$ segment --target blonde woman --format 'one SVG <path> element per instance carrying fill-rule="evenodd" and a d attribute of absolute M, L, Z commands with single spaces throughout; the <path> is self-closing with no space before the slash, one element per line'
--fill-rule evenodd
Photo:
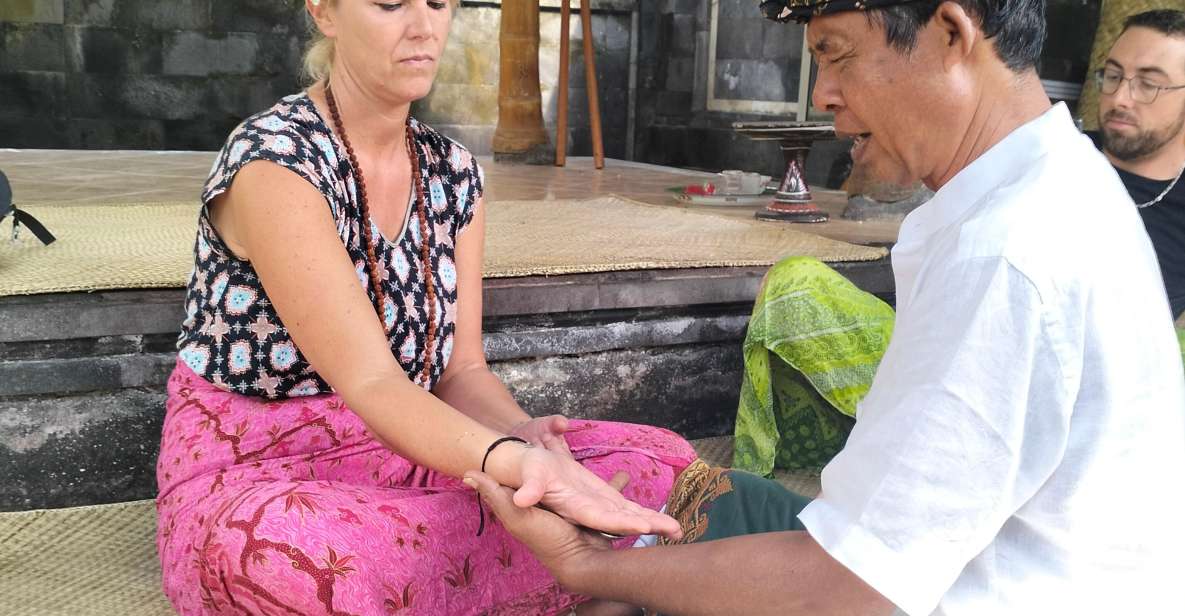
<path fill-rule="evenodd" d="M 181 614 L 550 614 L 570 609 L 581 600 L 562 591 L 529 552 L 480 511 L 475 495 L 456 478 L 479 468 L 515 490 L 518 506 L 543 505 L 578 524 L 626 536 L 617 545 L 627 548 L 638 534 L 680 535 L 678 523 L 659 512 L 678 473 L 695 457 L 687 443 L 671 432 L 649 427 L 527 416 L 485 364 L 481 345 L 482 175 L 476 161 L 463 147 L 408 116 L 411 102 L 429 93 L 446 42 L 454 6 L 438 1 L 308 0 L 307 7 L 321 35 L 306 58 L 314 85 L 246 121 L 230 135 L 205 188 L 178 362 L 171 379 L 158 471 L 159 547 L 166 594 Z M 604 481 L 624 471 L 631 481 L 622 495 Z"/>

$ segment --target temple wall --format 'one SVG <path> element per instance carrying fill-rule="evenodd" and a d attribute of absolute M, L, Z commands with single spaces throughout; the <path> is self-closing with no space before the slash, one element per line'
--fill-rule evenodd
<path fill-rule="evenodd" d="M 212 150 L 220 147 L 227 133 L 245 117 L 302 88 L 301 57 L 309 32 L 298 0 L 5 0 L 0 3 L 0 147 L 39 148 Z M 455 17 L 453 31 L 434 91 L 416 106 L 415 114 L 483 154 L 488 153 L 497 119 L 499 1 L 464 2 Z M 632 0 L 594 0 L 593 32 L 597 51 L 606 152 L 611 157 L 625 157 Z M 574 155 L 591 154 L 579 18 L 572 18 L 570 148 Z M 555 124 L 560 5 L 554 0 L 543 0 L 540 63 L 546 120 L 550 130 Z"/>

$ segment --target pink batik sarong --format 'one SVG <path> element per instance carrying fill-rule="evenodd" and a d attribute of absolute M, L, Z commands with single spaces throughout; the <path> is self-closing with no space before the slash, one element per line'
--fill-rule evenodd
<path fill-rule="evenodd" d="M 336 394 L 269 402 L 220 390 L 179 362 L 169 381 L 167 408 L 158 467 L 158 543 L 165 593 L 180 614 L 415 614 L 459 616 L 474 614 L 554 614 L 583 600 L 563 591 L 530 553 L 491 519 L 479 539 L 476 494 L 455 479 L 410 462 L 380 445 Z M 574 420 L 567 440 L 577 460 L 603 479 L 625 470 L 632 477 L 624 495 L 654 510 L 664 505 L 676 477 L 696 456 L 688 443 L 672 432 L 647 426 Z M 628 537 L 617 544 L 627 548 L 634 540 Z"/>

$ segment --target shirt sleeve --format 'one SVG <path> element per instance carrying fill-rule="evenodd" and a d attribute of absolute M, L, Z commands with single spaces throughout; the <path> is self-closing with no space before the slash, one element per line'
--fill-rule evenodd
<path fill-rule="evenodd" d="M 310 139 L 298 127 L 274 114 L 266 114 L 248 120 L 233 131 L 217 159 L 202 193 L 202 204 L 209 205 L 213 199 L 230 188 L 238 172 L 249 163 L 260 160 L 271 162 L 292 172 L 309 183 L 325 196 L 333 193 L 327 177 L 330 171 L 324 166 L 325 150 L 336 164 L 336 154 L 327 136 L 322 135 Z M 326 197 L 337 219 L 336 200 Z"/>
<path fill-rule="evenodd" d="M 461 198 L 457 205 L 457 217 L 456 234 L 458 238 L 470 225 L 478 209 L 482 204 L 484 192 L 484 172 L 480 165 L 475 157 L 466 152 L 465 155 L 469 157 L 469 163 L 464 173 L 466 177 L 462 182 Z"/>
<path fill-rule="evenodd" d="M 822 548 L 906 613 L 915 616 L 932 613 L 968 563 L 988 547 L 1002 527 L 1051 475 L 1066 449 L 1072 400 L 1058 357 L 1066 354 L 1051 339 L 1049 321 L 1035 285 L 1001 257 L 967 259 L 919 276 L 905 311 L 900 314 L 889 346 L 846 446 L 822 472 L 822 495 L 802 512 L 800 519 Z"/>

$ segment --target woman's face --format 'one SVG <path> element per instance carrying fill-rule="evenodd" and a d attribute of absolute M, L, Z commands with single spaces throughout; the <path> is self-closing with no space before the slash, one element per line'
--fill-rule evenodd
<path fill-rule="evenodd" d="M 430 92 L 448 36 L 453 12 L 449 0 L 339 0 L 330 7 L 323 3 L 320 10 L 313 9 L 318 26 L 326 36 L 335 39 L 336 50 L 334 74 L 343 74 L 370 94 L 400 104 L 423 98 Z"/>

